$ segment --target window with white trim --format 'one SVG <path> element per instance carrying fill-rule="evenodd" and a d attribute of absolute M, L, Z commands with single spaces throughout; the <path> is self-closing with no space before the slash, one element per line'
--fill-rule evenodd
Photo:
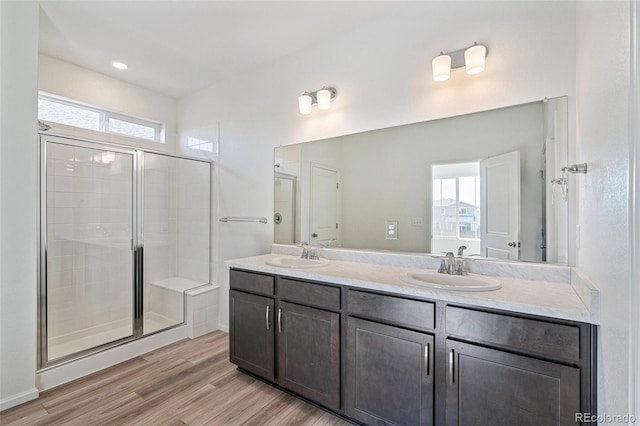
<path fill-rule="evenodd" d="M 38 97 L 38 119 L 42 120 L 86 129 L 119 134 L 164 144 L 163 124 L 156 122 L 106 110 L 101 108 L 86 105 L 72 100 L 40 93 Z"/>

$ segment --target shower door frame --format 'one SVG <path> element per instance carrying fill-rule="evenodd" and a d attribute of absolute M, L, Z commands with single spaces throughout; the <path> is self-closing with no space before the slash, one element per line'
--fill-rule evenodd
<path fill-rule="evenodd" d="M 43 371 L 131 342 L 185 325 L 186 298 L 183 298 L 183 322 L 146 334 L 143 329 L 144 313 L 143 289 L 144 285 L 144 267 L 143 263 L 144 247 L 144 227 L 143 208 L 144 186 L 144 157 L 145 153 L 201 162 L 209 165 L 209 254 L 208 285 L 211 285 L 212 272 L 211 257 L 212 253 L 213 175 L 213 167 L 214 161 L 191 156 L 100 140 L 90 137 L 72 135 L 57 131 L 38 131 L 39 162 L 38 191 L 37 197 L 39 205 L 38 230 L 39 241 L 38 246 L 38 333 L 37 347 L 38 355 L 38 371 Z M 46 146 L 48 142 L 91 149 L 101 149 L 123 154 L 132 155 L 132 248 L 132 312 L 132 334 L 128 336 L 50 360 L 48 358 L 47 299 L 47 168 Z M 124 135 L 122 139 L 128 139 Z"/>

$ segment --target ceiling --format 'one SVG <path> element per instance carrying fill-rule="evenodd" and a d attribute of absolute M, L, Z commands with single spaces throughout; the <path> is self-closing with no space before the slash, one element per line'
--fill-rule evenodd
<path fill-rule="evenodd" d="M 63 0 L 59 1 L 41 1 L 39 48 L 40 52 L 100 73 L 177 98 L 185 96 L 225 79 L 288 55 L 336 34 L 349 31 L 389 13 L 403 3 L 398 1 L 176 1 L 116 1 Z M 117 60 L 126 63 L 130 68 L 125 71 L 118 71 L 110 63 Z"/>

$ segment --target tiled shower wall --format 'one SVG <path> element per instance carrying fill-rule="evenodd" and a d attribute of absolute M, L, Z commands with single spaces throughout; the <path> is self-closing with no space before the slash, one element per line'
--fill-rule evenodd
<path fill-rule="evenodd" d="M 177 275 L 185 278 L 204 283 L 209 283 L 210 255 L 210 231 L 210 167 L 207 163 L 178 159 L 176 169 L 177 221 Z"/>
<path fill-rule="evenodd" d="M 144 237 L 144 312 L 149 312 L 151 308 L 151 296 L 150 282 L 156 281 L 175 276 L 177 271 L 177 253 L 176 246 L 177 242 L 176 205 L 176 169 L 175 158 L 154 154 L 145 153 L 144 160 L 144 182 L 143 197 Z"/>
<path fill-rule="evenodd" d="M 210 165 L 206 163 L 149 153 L 145 153 L 144 170 L 144 245 L 145 249 L 144 262 L 144 311 L 149 312 L 155 309 L 152 299 L 161 293 L 151 291 L 150 283 L 173 277 L 182 277 L 202 283 L 209 283 L 210 252 L 209 235 L 210 214 Z"/>

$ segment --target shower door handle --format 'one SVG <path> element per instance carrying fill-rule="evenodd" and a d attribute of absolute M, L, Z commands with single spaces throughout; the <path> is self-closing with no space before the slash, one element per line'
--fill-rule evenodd
<path fill-rule="evenodd" d="M 138 337 L 142 336 L 144 332 L 143 327 L 143 282 L 144 278 L 143 275 L 144 249 L 142 245 L 134 246 L 133 254 L 134 252 L 134 260 L 136 264 L 135 269 L 135 278 L 134 282 L 135 294 L 134 296 L 137 301 L 134 308 L 134 328 L 133 332 L 134 336 Z"/>

